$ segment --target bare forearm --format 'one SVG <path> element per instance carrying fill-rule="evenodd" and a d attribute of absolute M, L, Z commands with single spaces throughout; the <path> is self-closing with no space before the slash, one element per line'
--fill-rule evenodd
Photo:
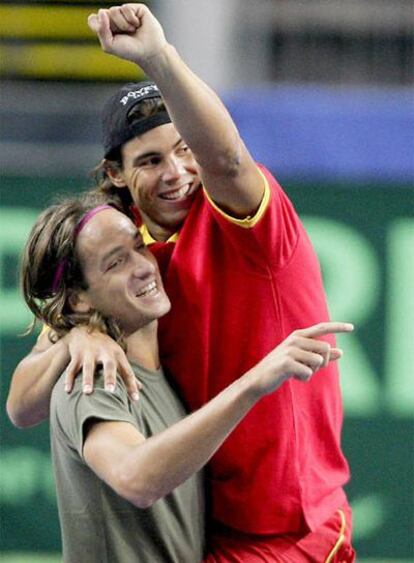
<path fill-rule="evenodd" d="M 66 343 L 60 340 L 45 350 L 37 351 L 35 347 L 32 352 L 19 363 L 13 375 L 7 402 L 7 410 L 9 418 L 15 426 L 22 428 L 36 425 L 48 417 L 49 411 L 49 402 L 53 387 L 57 379 L 64 370 L 69 362 L 69 355 Z"/>
<path fill-rule="evenodd" d="M 181 134 L 190 147 L 201 167 L 207 169 L 211 168 L 218 173 L 224 169 L 230 172 L 240 164 L 242 145 L 237 129 L 225 107 L 216 94 L 198 77 L 187 66 L 180 57 L 172 45 L 167 44 L 160 53 L 150 59 L 144 64 L 146 73 L 156 82 L 160 89 L 174 123 Z"/>
<path fill-rule="evenodd" d="M 235 427 L 260 397 L 253 392 L 249 374 L 234 383 L 202 408 L 173 426 L 135 447 L 119 465 L 119 481 L 123 488 L 121 494 L 137 505 L 143 507 L 148 506 L 171 491 L 203 467 Z"/>

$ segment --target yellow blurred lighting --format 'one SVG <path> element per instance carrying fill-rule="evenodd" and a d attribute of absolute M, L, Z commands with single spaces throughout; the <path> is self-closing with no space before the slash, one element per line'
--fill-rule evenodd
<path fill-rule="evenodd" d="M 16 46 L 0 46 L 0 58 L 2 62 L 0 67 L 2 75 L 15 76 L 24 76 L 30 78 L 53 78 L 121 80 L 127 79 L 138 80 L 143 79 L 144 72 L 132 63 L 104 54 L 98 46 L 80 45 L 71 45 L 55 43 L 49 44 L 32 44 Z"/>
<path fill-rule="evenodd" d="M 3 38 L 19 38 L 23 39 L 46 38 L 57 38 L 92 39 L 94 35 L 87 26 L 87 18 L 89 14 L 97 11 L 97 7 L 70 7 L 32 6 L 31 7 L 6 5 L 0 7 L 0 36 Z"/>

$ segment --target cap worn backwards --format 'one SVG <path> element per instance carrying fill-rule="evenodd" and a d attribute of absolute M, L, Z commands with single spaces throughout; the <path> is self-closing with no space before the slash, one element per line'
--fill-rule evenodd
<path fill-rule="evenodd" d="M 140 135 L 158 126 L 171 122 L 171 118 L 166 110 L 159 111 L 153 115 L 139 119 L 132 123 L 129 123 L 128 116 L 132 108 L 138 103 L 146 99 L 157 98 L 161 98 L 161 94 L 156 84 L 150 81 L 127 84 L 120 88 L 105 104 L 102 115 L 104 158 L 110 158 L 112 152 L 120 147 L 126 142 L 135 136 Z"/>

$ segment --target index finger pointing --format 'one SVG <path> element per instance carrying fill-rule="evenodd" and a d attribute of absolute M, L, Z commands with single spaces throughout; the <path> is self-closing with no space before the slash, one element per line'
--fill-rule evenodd
<path fill-rule="evenodd" d="M 299 334 L 303 336 L 313 338 L 333 333 L 345 333 L 352 332 L 354 328 L 353 324 L 344 322 L 333 322 L 330 321 L 317 324 L 307 328 L 296 331 Z"/>

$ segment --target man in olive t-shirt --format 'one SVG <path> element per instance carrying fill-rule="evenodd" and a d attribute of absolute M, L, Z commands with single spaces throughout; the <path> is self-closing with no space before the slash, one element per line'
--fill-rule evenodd
<path fill-rule="evenodd" d="M 133 364 L 133 368 L 138 378 L 144 385 L 138 402 L 131 402 L 120 377 L 114 393 L 107 393 L 103 387 L 103 377 L 99 377 L 93 393 L 88 396 L 82 392 L 81 378 L 76 379 L 73 392 L 68 396 L 64 389 L 64 376 L 57 382 L 52 395 L 50 415 L 52 454 L 63 543 L 63 553 L 65 561 L 95 563 L 133 562 L 148 563 L 196 563 L 202 560 L 204 545 L 204 517 L 201 475 L 196 474 L 148 508 L 141 510 L 117 494 L 86 465 L 83 455 L 84 438 L 88 425 L 94 420 L 120 421 L 132 424 L 142 434 L 147 438 L 175 424 L 185 416 L 185 410 L 166 379 L 162 369 L 152 371 Z"/>

